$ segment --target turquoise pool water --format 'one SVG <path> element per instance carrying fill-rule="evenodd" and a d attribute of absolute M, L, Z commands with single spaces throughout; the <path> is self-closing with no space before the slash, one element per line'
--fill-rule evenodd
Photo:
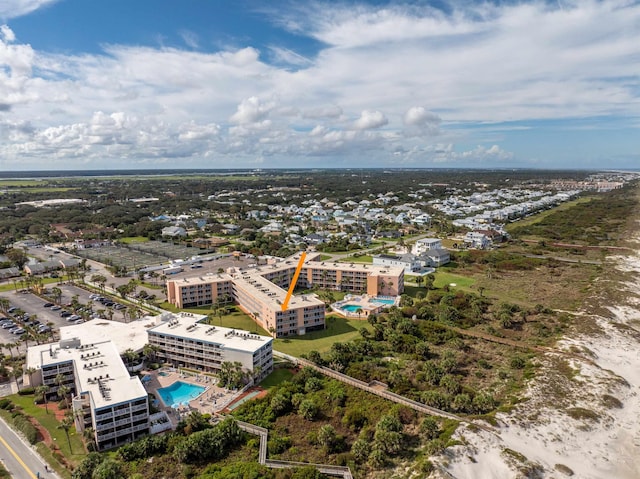
<path fill-rule="evenodd" d="M 167 387 L 158 389 L 157 392 L 166 406 L 177 406 L 194 399 L 204 392 L 206 388 L 201 386 L 191 384 L 180 381 L 177 381 Z"/>
<path fill-rule="evenodd" d="M 371 300 L 377 303 L 387 304 L 391 305 L 395 304 L 395 299 L 389 299 L 377 298 L 377 297 Z"/>
<path fill-rule="evenodd" d="M 364 308 L 360 305 L 352 304 L 347 304 L 339 307 L 343 310 L 345 310 L 351 312 L 355 312 L 359 309 L 362 309 L 364 312 Z"/>
<path fill-rule="evenodd" d="M 170 373 L 162 372 L 162 371 L 157 374 L 160 376 L 168 376 L 169 374 Z"/>

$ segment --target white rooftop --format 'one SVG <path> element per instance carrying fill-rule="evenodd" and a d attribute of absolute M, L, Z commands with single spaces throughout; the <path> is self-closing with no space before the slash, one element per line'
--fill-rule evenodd
<path fill-rule="evenodd" d="M 71 338 L 60 342 L 33 346 L 28 347 L 27 360 L 27 366 L 39 369 L 46 366 L 69 361 L 73 361 L 76 373 L 78 393 L 90 392 L 95 409 L 130 401 L 142 397 L 146 397 L 147 393 L 137 376 L 131 377 L 122 360 L 116 346 L 112 341 L 106 340 L 94 343 L 82 341 L 78 338 Z M 108 390 L 104 395 L 100 387 L 106 387 Z"/>
<path fill-rule="evenodd" d="M 250 289 L 252 295 L 259 300 L 261 304 L 269 305 L 272 310 L 280 311 L 287 295 L 287 291 L 258 274 L 250 274 L 246 273 L 243 275 L 238 275 L 233 279 L 237 287 L 241 286 L 245 290 Z M 291 295 L 287 308 L 294 309 L 302 307 L 324 306 L 323 302 L 317 298 L 315 294 L 308 294 L 304 295 Z"/>
<path fill-rule="evenodd" d="M 201 315 L 183 312 L 178 314 L 168 313 L 164 313 L 160 316 L 162 319 L 156 327 L 150 329 L 149 331 L 154 333 L 185 338 L 219 345 L 225 349 L 229 349 L 252 353 L 273 341 L 271 337 L 254 334 L 246 331 L 216 326 L 213 326 L 197 322 L 206 318 L 206 315 Z"/>
<path fill-rule="evenodd" d="M 115 344 L 120 354 L 123 354 L 126 350 L 131 349 L 136 352 L 141 351 L 148 342 L 147 328 L 148 329 L 156 325 L 156 318 L 145 317 L 140 319 L 126 323 L 111 321 L 104 319 L 94 319 L 78 325 L 65 326 L 60 328 L 60 340 L 70 339 L 76 337 L 81 338 L 83 343 L 99 342 L 108 339 L 112 340 Z"/>

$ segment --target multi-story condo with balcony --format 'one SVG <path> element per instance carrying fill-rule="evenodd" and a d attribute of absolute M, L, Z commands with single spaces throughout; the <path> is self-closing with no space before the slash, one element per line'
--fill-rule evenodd
<path fill-rule="evenodd" d="M 314 294 L 292 295 L 285 309 L 283 304 L 300 258 L 300 254 L 281 260 L 273 260 L 265 265 L 237 270 L 231 267 L 227 273 L 213 274 L 167 281 L 168 301 L 180 308 L 213 304 L 219 298 L 231 298 L 263 328 L 275 337 L 298 335 L 325 328 L 325 305 Z M 403 293 L 404 287 L 404 271 L 402 267 L 379 266 L 368 264 L 327 262 L 319 261 L 320 254 L 313 253 L 308 255 L 302 267 L 297 286 L 304 288 L 318 287 L 374 296 L 382 295 L 395 296 Z"/>
<path fill-rule="evenodd" d="M 56 396 L 61 385 L 68 386 L 77 430 L 82 431 L 90 427 L 93 431 L 94 440 L 98 450 L 106 450 L 132 441 L 149 433 L 149 411 L 147 393 L 138 377 L 131 377 L 122 360 L 115 344 L 110 340 L 84 344 L 78 337 L 62 340 L 58 343 L 30 346 L 27 353 L 27 367 L 37 370 L 30 377 L 31 385 L 36 386 L 43 384 L 49 387 L 48 396 Z"/>
<path fill-rule="evenodd" d="M 147 330 L 149 344 L 158 346 L 157 356 L 161 361 L 171 364 L 175 367 L 183 367 L 216 374 L 225 362 L 240 362 L 243 370 L 247 372 L 256 380 L 260 380 L 273 370 L 272 338 L 234 329 L 213 326 L 202 322 L 207 316 L 183 312 L 178 314 L 164 313 L 158 318 L 158 324 Z"/>

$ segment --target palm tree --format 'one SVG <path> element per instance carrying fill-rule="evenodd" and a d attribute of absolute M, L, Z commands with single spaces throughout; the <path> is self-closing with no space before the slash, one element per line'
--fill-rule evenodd
<path fill-rule="evenodd" d="M 70 453 L 72 452 L 72 448 L 69 435 L 69 431 L 71 427 L 72 427 L 74 423 L 74 419 L 72 411 L 67 411 L 64 416 L 58 427 L 60 429 L 64 429 L 67 439 Z"/>
<path fill-rule="evenodd" d="M 55 302 L 58 304 L 59 304 L 62 296 L 62 291 L 61 289 L 57 287 L 53 287 L 51 290 L 51 293 Z"/>
<path fill-rule="evenodd" d="M 123 353 L 127 366 L 127 367 L 130 371 L 131 366 L 135 364 L 135 363 L 138 358 L 138 353 L 137 353 L 130 348 Z"/>
<path fill-rule="evenodd" d="M 47 394 L 50 388 L 50 387 L 44 384 L 43 384 L 35 388 L 36 395 L 37 394 L 41 394 L 43 397 L 46 412 L 48 415 L 48 407 Z"/>
<path fill-rule="evenodd" d="M 143 348 L 143 354 L 147 360 L 155 361 L 156 357 L 156 353 L 160 350 L 159 346 L 147 343 Z"/>
<path fill-rule="evenodd" d="M 58 389 L 57 393 L 59 397 L 64 399 L 65 403 L 65 407 L 67 408 L 69 407 L 68 396 L 71 390 L 72 389 L 64 384 L 63 384 L 58 387 Z"/>
<path fill-rule="evenodd" d="M 13 366 L 12 375 L 14 378 L 18 391 L 20 391 L 20 386 L 18 380 L 23 374 L 23 370 L 22 365 L 21 363 L 15 363 Z"/>
<path fill-rule="evenodd" d="M 0 312 L 1 312 L 6 315 L 10 306 L 10 302 L 8 299 L 4 298 L 0 298 Z"/>
<path fill-rule="evenodd" d="M 97 447 L 95 439 L 95 430 L 91 427 L 86 427 L 83 431 L 82 435 L 85 442 L 85 446 L 88 452 L 93 452 L 97 450 Z"/>
<path fill-rule="evenodd" d="M 12 361 L 14 358 L 13 349 L 11 348 L 15 347 L 19 344 L 10 342 L 3 345 L 9 350 Z"/>
<path fill-rule="evenodd" d="M 363 314 L 363 309 L 361 308 L 359 308 L 355 311 L 358 315 L 358 319 L 360 319 L 362 312 Z"/>

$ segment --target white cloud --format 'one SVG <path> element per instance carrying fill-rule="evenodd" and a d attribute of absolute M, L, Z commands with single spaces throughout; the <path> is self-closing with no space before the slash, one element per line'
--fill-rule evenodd
<path fill-rule="evenodd" d="M 361 115 L 354 123 L 354 127 L 359 130 L 365 130 L 379 128 L 388 124 L 388 120 L 387 119 L 382 112 L 378 111 L 364 110 Z"/>
<path fill-rule="evenodd" d="M 257 97 L 251 97 L 244 100 L 238 105 L 236 113 L 231 116 L 230 122 L 242 125 L 250 123 L 255 123 L 263 120 L 274 106 L 270 104 L 262 104 Z"/>
<path fill-rule="evenodd" d="M 195 49 L 199 48 L 199 39 L 197 34 L 191 31 L 187 30 L 181 30 L 179 33 L 186 45 L 191 48 Z"/>
<path fill-rule="evenodd" d="M 6 20 L 19 17 L 25 15 L 43 7 L 50 5 L 58 1 L 59 0 L 3 0 L 0 3 L 0 20 Z"/>
<path fill-rule="evenodd" d="M 343 113 L 342 108 L 337 105 L 331 105 L 327 106 L 321 106 L 314 108 L 308 109 L 303 112 L 303 117 L 310 119 L 318 119 L 322 118 L 333 119 L 339 118 Z"/>
<path fill-rule="evenodd" d="M 7 43 L 11 43 L 15 41 L 16 39 L 14 32 L 6 25 L 0 25 L 0 34 L 2 38 L 3 41 Z"/>
<path fill-rule="evenodd" d="M 412 107 L 403 114 L 403 123 L 405 126 L 404 135 L 408 137 L 421 136 L 436 136 L 439 132 L 439 126 L 441 123 L 441 118 L 437 115 L 425 109 L 424 107 L 419 106 L 417 107 Z"/>
<path fill-rule="evenodd" d="M 636 41 L 640 14 L 639 2 L 588 0 L 563 4 L 565 9 L 540 1 L 494 4 L 466 2 L 453 5 L 447 14 L 419 3 L 409 7 L 391 3 L 386 7 L 300 3 L 283 13 L 271 10 L 279 26 L 324 43 L 315 57 L 304 57 L 281 45 L 271 45 L 265 53 L 276 62 L 266 63 L 253 46 L 210 53 L 185 49 L 107 45 L 102 54 L 53 54 L 35 50 L 8 26 L 0 26 L 0 157 L 12 161 L 47 161 L 48 156 L 110 163 L 126 157 L 126 165 L 156 159 L 182 158 L 192 162 L 215 157 L 222 167 L 237 158 L 287 159 L 300 165 L 309 156 L 340 155 L 356 162 L 366 151 L 368 160 L 402 157 L 405 161 L 501 162 L 514 160 L 515 154 L 501 150 L 501 140 L 512 130 L 528 128 L 518 123 L 579 118 L 624 118 L 637 128 L 640 103 L 637 75 L 640 70 L 640 42 Z M 28 12 L 48 3 L 13 1 L 0 4 L 0 14 L 12 4 L 14 12 Z M 468 126 L 503 132 L 502 138 L 479 138 Z M 196 50 L 200 39 L 187 30 L 181 32 L 186 45 Z M 463 137 L 466 144 L 487 144 L 463 152 L 455 147 Z"/>
<path fill-rule="evenodd" d="M 418 106 L 420 107 L 412 107 L 404 113 L 403 120 L 404 124 L 410 126 L 423 126 L 429 123 L 434 124 L 438 124 L 442 121 L 437 115 L 428 111 L 424 107 Z"/>
<path fill-rule="evenodd" d="M 269 49 L 272 55 L 273 59 L 273 63 L 280 64 L 290 65 L 298 67 L 303 67 L 308 66 L 312 64 L 311 60 L 289 49 L 276 46 L 270 46 Z"/>

